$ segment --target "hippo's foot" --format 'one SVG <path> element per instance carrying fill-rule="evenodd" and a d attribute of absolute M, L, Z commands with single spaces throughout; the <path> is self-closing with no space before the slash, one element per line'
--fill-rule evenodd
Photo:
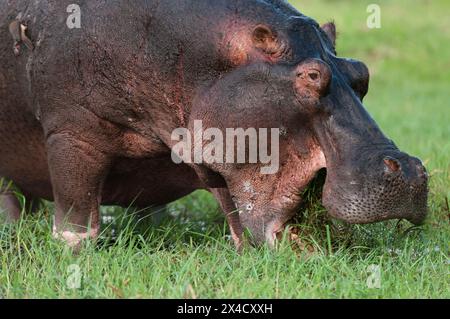
<path fill-rule="evenodd" d="M 79 252 L 81 248 L 84 241 L 90 239 L 94 239 L 98 237 L 99 231 L 98 229 L 91 229 L 86 232 L 78 232 L 66 230 L 57 230 L 56 226 L 53 226 L 53 237 L 64 242 L 68 247 L 72 248 L 75 252 Z"/>
<path fill-rule="evenodd" d="M 8 223 L 12 223 L 18 221 L 23 214 L 34 213 L 40 210 L 41 204 L 40 200 L 32 197 L 28 195 L 23 195 L 25 203 L 23 208 L 14 192 L 10 191 L 5 191 L 2 193 L 0 193 L 0 216 Z"/>
<path fill-rule="evenodd" d="M 0 194 L 0 214 L 6 222 L 14 222 L 18 220 L 20 218 L 21 214 L 21 207 L 19 202 L 17 198 L 13 193 L 9 192 L 5 192 L 5 193 Z"/>

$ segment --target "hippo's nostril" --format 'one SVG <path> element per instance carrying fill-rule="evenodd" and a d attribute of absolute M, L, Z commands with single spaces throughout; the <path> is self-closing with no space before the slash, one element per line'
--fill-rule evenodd
<path fill-rule="evenodd" d="M 385 167 L 389 172 L 396 172 L 400 170 L 401 169 L 401 165 L 399 161 L 389 156 L 385 157 L 383 161 L 384 161 Z"/>

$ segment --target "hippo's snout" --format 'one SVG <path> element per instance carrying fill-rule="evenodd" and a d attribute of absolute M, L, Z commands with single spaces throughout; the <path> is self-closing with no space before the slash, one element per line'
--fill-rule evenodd
<path fill-rule="evenodd" d="M 402 160 L 400 160 L 390 156 L 386 156 L 383 161 L 385 168 L 385 174 L 388 174 L 387 180 L 395 179 L 399 180 L 400 187 L 405 187 L 405 193 L 409 192 L 409 198 L 403 199 L 411 204 L 411 210 L 409 211 L 399 212 L 399 218 L 403 217 L 405 218 L 414 224 L 420 225 L 425 221 L 427 210 L 426 211 L 428 175 L 426 169 L 420 160 L 413 157 L 407 156 Z"/>
<path fill-rule="evenodd" d="M 417 225 L 423 224 L 427 214 L 428 180 L 426 169 L 420 160 L 400 152 L 391 153 L 387 155 L 381 155 L 380 165 L 374 165 L 373 161 L 367 160 L 366 165 L 359 166 L 359 170 L 350 172 L 343 169 L 336 172 L 331 171 L 327 178 L 324 189 L 323 202 L 331 216 L 352 223 L 362 224 L 376 222 L 391 219 L 406 219 Z"/>

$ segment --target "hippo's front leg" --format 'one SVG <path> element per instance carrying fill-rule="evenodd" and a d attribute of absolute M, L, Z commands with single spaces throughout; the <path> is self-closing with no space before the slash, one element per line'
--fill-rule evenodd
<path fill-rule="evenodd" d="M 40 207 L 40 201 L 29 194 L 21 190 L 22 195 L 25 200 L 24 206 L 23 208 L 21 204 L 11 185 L 4 179 L 3 184 L 0 180 L 0 217 L 1 221 L 10 222 L 14 222 L 18 221 L 23 213 L 33 213 L 38 211 Z"/>
<path fill-rule="evenodd" d="M 88 238 L 96 238 L 99 233 L 99 207 L 101 200 L 102 185 L 109 168 L 110 160 L 109 156 L 99 150 L 88 142 L 82 140 L 69 133 L 58 133 L 50 136 L 47 140 L 48 161 L 55 202 L 55 220 L 53 228 L 54 236 L 67 242 L 70 247 L 78 248 L 81 241 Z"/>
<path fill-rule="evenodd" d="M 0 215 L 5 217 L 3 218 L 5 218 L 7 222 L 17 221 L 20 217 L 21 213 L 21 209 L 19 201 L 12 191 L 6 190 L 2 190 L 0 187 Z"/>
<path fill-rule="evenodd" d="M 241 252 L 243 245 L 243 229 L 240 220 L 238 211 L 235 205 L 230 196 L 228 189 L 224 188 L 215 188 L 210 190 L 218 201 L 225 215 L 227 222 L 229 226 L 231 235 L 237 250 Z"/>

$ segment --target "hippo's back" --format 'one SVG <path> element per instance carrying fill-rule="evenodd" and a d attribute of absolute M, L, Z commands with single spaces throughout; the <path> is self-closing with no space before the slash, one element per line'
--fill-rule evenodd
<path fill-rule="evenodd" d="M 127 127 L 135 113 L 136 106 L 143 108 L 148 107 L 153 115 L 147 122 L 143 121 L 142 127 L 153 126 L 154 131 L 170 130 L 170 127 L 157 127 L 163 124 L 167 126 L 178 124 L 180 109 L 174 110 L 177 100 L 182 112 L 188 113 L 197 88 L 203 83 L 210 83 L 225 73 L 245 62 L 247 48 L 242 43 L 250 30 L 249 26 L 259 23 L 279 25 L 290 16 L 300 14 L 282 0 L 263 1 L 253 0 L 176 0 L 96 1 L 92 0 L 76 1 L 81 10 L 81 28 L 70 29 L 66 24 L 69 14 L 66 10 L 73 0 L 16 0 L 12 1 L 0 1 L 0 154 L 0 177 L 10 178 L 23 190 L 39 197 L 52 198 L 52 192 L 47 162 L 44 132 L 52 131 L 70 118 L 73 123 L 83 125 L 87 122 L 78 114 L 84 109 L 121 127 Z M 16 57 L 13 52 L 13 41 L 8 31 L 9 22 L 18 19 L 28 26 L 28 34 L 35 46 L 34 52 L 22 45 L 20 55 Z M 132 130 L 139 132 L 140 128 L 136 125 Z"/>

